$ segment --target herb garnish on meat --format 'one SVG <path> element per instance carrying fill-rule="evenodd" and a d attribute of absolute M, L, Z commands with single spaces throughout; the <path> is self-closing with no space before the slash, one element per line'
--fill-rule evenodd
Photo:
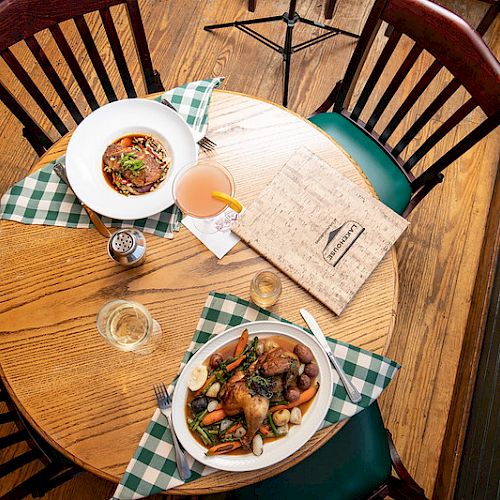
<path fill-rule="evenodd" d="M 274 395 L 270 389 L 271 380 L 258 375 L 252 375 L 247 378 L 247 385 L 252 393 L 260 395 L 269 399 Z"/>
<path fill-rule="evenodd" d="M 255 337 L 250 345 L 248 345 L 245 349 L 243 353 L 246 357 L 246 358 L 242 366 L 243 371 L 246 371 L 252 363 L 256 360 L 258 356 L 257 351 L 257 345 L 259 341 L 258 337 Z"/>
<path fill-rule="evenodd" d="M 135 176 L 144 168 L 144 164 L 143 160 L 137 159 L 137 156 L 133 153 L 127 153 L 123 154 L 119 161 L 119 163 L 123 168 L 131 171 Z"/>

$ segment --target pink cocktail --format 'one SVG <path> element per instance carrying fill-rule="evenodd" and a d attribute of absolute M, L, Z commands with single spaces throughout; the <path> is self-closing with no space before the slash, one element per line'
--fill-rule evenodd
<path fill-rule="evenodd" d="M 212 159 L 204 159 L 197 164 L 187 168 L 179 173 L 173 183 L 174 195 L 177 204 L 181 209 L 185 215 L 189 215 L 197 219 L 203 220 L 203 224 L 198 224 L 197 228 L 204 232 L 215 232 L 212 221 L 227 208 L 227 203 L 213 197 L 211 193 L 218 192 L 223 193 L 232 197 L 234 194 L 234 182 L 230 173 L 221 165 L 216 161 Z"/>

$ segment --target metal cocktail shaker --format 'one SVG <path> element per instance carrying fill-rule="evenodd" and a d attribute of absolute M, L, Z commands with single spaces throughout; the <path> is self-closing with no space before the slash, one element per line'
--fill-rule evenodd
<path fill-rule="evenodd" d="M 108 242 L 108 254 L 117 263 L 126 267 L 133 267 L 142 264 L 144 261 L 146 250 L 146 241 L 143 233 L 135 229 L 122 229 L 113 233 Z"/>

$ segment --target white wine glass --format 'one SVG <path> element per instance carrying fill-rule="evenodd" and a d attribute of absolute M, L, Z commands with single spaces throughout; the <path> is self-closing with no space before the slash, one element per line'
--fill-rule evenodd
<path fill-rule="evenodd" d="M 97 328 L 102 337 L 117 349 L 124 351 L 133 351 L 138 354 L 148 354 L 154 350 L 154 344 L 153 340 L 157 340 L 161 333 L 161 328 L 157 321 L 154 320 L 146 307 L 138 302 L 118 299 L 105 303 L 98 313 L 96 321 Z"/>

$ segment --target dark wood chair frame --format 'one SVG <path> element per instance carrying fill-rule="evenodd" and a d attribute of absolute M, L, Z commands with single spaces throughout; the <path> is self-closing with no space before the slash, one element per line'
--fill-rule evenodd
<path fill-rule="evenodd" d="M 34 35 L 48 28 L 92 111 L 100 106 L 59 24 L 65 21 L 72 19 L 81 37 L 83 44 L 97 74 L 108 101 L 117 101 L 117 96 L 94 41 L 84 15 L 93 12 L 98 11 L 121 77 L 122 82 L 128 97 L 138 97 L 134 85 L 111 13 L 109 8 L 121 4 L 125 5 L 133 38 L 147 93 L 159 92 L 164 90 L 159 73 L 154 70 L 137 0 L 3 0 L 0 4 L 0 55 L 61 136 L 68 132 L 67 127 L 10 49 L 15 44 L 23 40 L 77 124 L 83 120 L 83 116 L 61 79 Z M 0 98 L 7 107 L 23 124 L 23 133 L 38 154 L 43 154 L 53 143 L 47 134 L 3 84 L 0 81 Z"/>
<path fill-rule="evenodd" d="M 489 4 L 489 6 L 484 15 L 482 19 L 478 25 L 476 31 L 483 36 L 494 21 L 500 10 L 500 0 L 478 0 L 484 3 Z M 388 25 L 385 32 L 385 36 L 389 37 L 392 32 L 392 27 Z"/>
<path fill-rule="evenodd" d="M 312 115 L 329 111 L 333 105 L 333 111 L 343 115 L 382 147 L 409 180 L 413 195 L 403 215 L 407 216 L 424 197 L 444 178 L 442 171 L 493 130 L 500 124 L 500 64 L 476 31 L 457 15 L 429 0 L 377 0 L 368 18 L 343 79 L 337 83 L 328 97 Z M 411 171 L 439 141 L 452 130 L 471 112 L 478 107 L 485 113 L 486 119 L 452 147 L 429 167 L 416 177 Z M 390 82 L 366 123 L 360 119 L 360 115 L 403 34 L 412 39 L 415 43 Z M 442 68 L 446 68 L 454 77 L 409 128 L 395 146 L 391 147 L 387 141 Z M 375 132 L 374 128 L 406 76 L 424 50 L 431 54 L 435 59 L 404 100 L 381 133 Z M 415 137 L 461 86 L 472 96 L 445 121 L 404 161 L 400 156 Z M 348 110 L 355 86 L 374 39 L 383 21 L 387 22 L 393 29 L 352 111 Z M 479 25 L 485 31 L 494 17 Z"/>
<path fill-rule="evenodd" d="M 386 432 L 388 443 L 392 466 L 398 477 L 390 475 L 386 482 L 378 487 L 374 492 L 367 497 L 367 500 L 377 500 L 382 499 L 388 496 L 397 500 L 427 500 L 424 490 L 417 484 L 405 467 L 397 451 L 390 432 L 387 428 Z"/>
<path fill-rule="evenodd" d="M 381 500 L 388 496 L 396 500 L 428 500 L 423 489 L 416 482 L 412 477 L 404 465 L 397 451 L 389 430 L 385 429 L 392 468 L 396 475 L 390 474 L 386 480 L 365 497 L 365 500 Z M 227 500 L 236 500 L 241 498 L 237 489 L 227 494 Z M 244 498 L 248 497 L 245 494 Z"/>
<path fill-rule="evenodd" d="M 15 485 L 10 491 L 1 495 L 0 500 L 18 500 L 31 495 L 37 498 L 43 497 L 46 493 L 82 472 L 81 468 L 73 464 L 53 450 L 49 450 L 48 446 L 25 420 L 16 408 L 3 384 L 0 379 L 0 401 L 6 403 L 6 411 L 0 413 L 0 426 L 14 424 L 14 430 L 0 437 L 0 450 L 5 450 L 22 442 L 26 443 L 29 449 L 5 462 L 0 465 L 0 481 L 6 476 L 27 465 L 36 461 L 40 461 L 44 467 L 28 478 Z"/>

